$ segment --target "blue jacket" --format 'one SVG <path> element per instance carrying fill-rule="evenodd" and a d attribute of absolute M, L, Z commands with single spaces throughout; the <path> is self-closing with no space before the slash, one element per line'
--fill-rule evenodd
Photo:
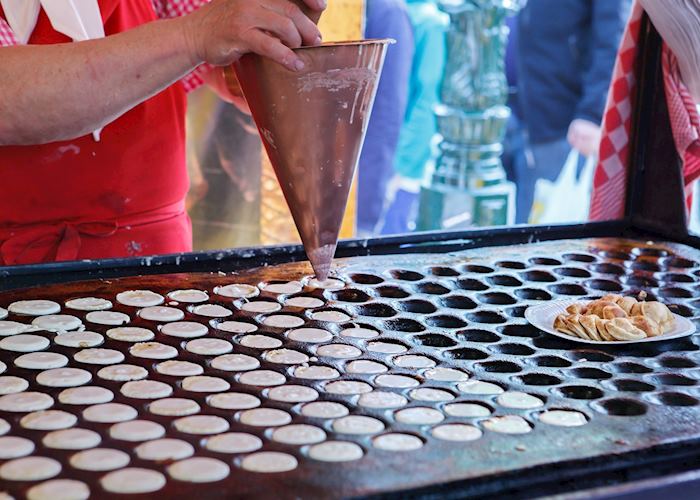
<path fill-rule="evenodd" d="M 571 120 L 579 118 L 600 124 L 604 110 L 608 88 L 620 40 L 629 12 L 630 0 L 529 0 L 518 16 L 518 28 L 519 34 L 517 58 L 518 98 L 518 107 L 515 111 L 524 124 L 533 143 L 546 142 L 565 138 Z"/>

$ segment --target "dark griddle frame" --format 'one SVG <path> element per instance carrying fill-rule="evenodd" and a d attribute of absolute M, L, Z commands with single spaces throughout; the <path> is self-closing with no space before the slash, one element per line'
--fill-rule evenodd
<path fill-rule="evenodd" d="M 637 69 L 637 94 L 634 99 L 631 153 L 625 216 L 622 220 L 593 223 L 546 226 L 522 226 L 447 232 L 427 232 L 362 240 L 346 240 L 339 244 L 337 257 L 417 253 L 443 253 L 482 247 L 524 244 L 539 241 L 604 237 L 628 237 L 660 240 L 686 244 L 700 250 L 700 237 L 689 234 L 687 227 L 681 162 L 675 150 L 664 92 L 661 65 L 661 38 L 645 14 L 642 24 Z M 675 480 L 673 474 L 700 469 L 700 449 L 697 444 L 686 442 L 662 451 L 651 449 L 632 457 L 568 464 L 560 469 L 534 473 L 525 471 L 506 477 L 461 483 L 438 484 L 422 490 L 396 493 L 400 498 L 457 498 L 474 495 L 522 498 L 617 484 L 613 494 L 601 491 L 600 496 L 608 498 L 640 492 L 638 482 L 626 489 L 626 481 L 653 478 L 645 498 L 662 498 L 668 488 L 682 484 L 689 488 L 700 488 L 700 481 Z M 229 272 L 260 266 L 307 260 L 301 245 L 245 248 L 150 257 L 67 262 L 0 268 L 0 291 L 39 285 L 103 278 L 153 274 L 222 271 Z M 656 478 L 668 478 L 654 484 Z"/>

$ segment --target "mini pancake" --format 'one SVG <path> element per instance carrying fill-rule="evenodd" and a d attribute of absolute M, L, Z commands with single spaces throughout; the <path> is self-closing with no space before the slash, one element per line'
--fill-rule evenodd
<path fill-rule="evenodd" d="M 65 332 L 78 329 L 83 325 L 80 319 L 71 315 L 52 315 L 39 316 L 33 320 L 32 325 L 41 330 L 53 332 Z"/>
<path fill-rule="evenodd" d="M 88 407 L 83 411 L 82 416 L 84 420 L 92 422 L 105 423 L 113 423 L 122 422 L 135 419 L 138 415 L 138 412 L 132 407 L 128 405 L 120 403 L 106 403 Z"/>
<path fill-rule="evenodd" d="M 134 442 L 141 442 L 160 438 L 165 435 L 165 428 L 158 423 L 146 420 L 133 420 L 117 423 L 111 426 L 109 430 L 109 434 L 112 439 Z"/>
<path fill-rule="evenodd" d="M 101 478 L 100 483 L 105 490 L 112 493 L 125 494 L 143 494 L 157 491 L 163 488 L 166 483 L 166 479 L 164 475 L 154 470 L 142 468 L 131 467 L 111 472 Z"/>
<path fill-rule="evenodd" d="M 47 300 L 24 300 L 11 303 L 8 307 L 8 311 L 17 315 L 36 316 L 40 316 L 54 314 L 60 312 L 61 308 L 59 304 L 53 301 Z"/>
<path fill-rule="evenodd" d="M 458 384 L 458 389 L 463 393 L 479 395 L 496 395 L 501 394 L 505 391 L 501 387 L 493 383 L 474 380 L 469 380 L 469 381 Z"/>
<path fill-rule="evenodd" d="M 304 284 L 308 287 L 313 289 L 336 290 L 341 289 L 345 287 L 345 283 L 339 279 L 329 278 L 323 281 L 320 281 L 315 278 L 309 278 L 304 280 Z"/>
<path fill-rule="evenodd" d="M 491 410 L 486 407 L 479 404 L 469 403 L 453 403 L 445 406 L 444 409 L 445 413 L 454 417 L 469 418 L 486 417 L 491 414 Z"/>
<path fill-rule="evenodd" d="M 212 368 L 219 370 L 230 372 L 249 371 L 257 368 L 260 366 L 260 362 L 254 357 L 242 354 L 226 354 L 212 359 L 210 364 Z"/>
<path fill-rule="evenodd" d="M 53 339 L 54 343 L 65 347 L 78 348 L 88 348 L 98 346 L 104 342 L 104 337 L 98 333 L 90 331 L 82 331 L 80 332 L 71 332 L 63 333 L 60 335 L 56 335 Z"/>
<path fill-rule="evenodd" d="M 188 416 L 175 420 L 173 424 L 178 431 L 184 433 L 198 435 L 204 435 L 219 434 L 228 431 L 229 427 L 228 421 L 221 417 L 210 415 L 196 415 L 192 416 Z"/>
<path fill-rule="evenodd" d="M 131 355 L 140 358 L 162 360 L 163 359 L 168 359 L 177 357 L 178 353 L 177 349 L 171 346 L 157 342 L 145 342 L 141 343 L 138 343 L 132 346 L 129 350 Z"/>
<path fill-rule="evenodd" d="M 37 329 L 35 326 L 13 321 L 0 321 L 0 337 L 10 336 L 31 331 L 36 331 Z"/>
<path fill-rule="evenodd" d="M 119 351 L 111 349 L 97 348 L 87 348 L 89 349 L 84 349 L 74 354 L 73 359 L 82 363 L 98 365 L 107 365 L 121 363 L 125 359 L 123 354 Z"/>
<path fill-rule="evenodd" d="M 28 381 L 20 377 L 12 376 L 0 376 L 0 395 L 13 394 L 22 392 L 26 390 L 29 386 Z"/>
<path fill-rule="evenodd" d="M 4 373 L 6 371 L 7 367 L 7 366 L 4 362 L 0 361 L 0 374 Z"/>
<path fill-rule="evenodd" d="M 233 315 L 233 311 L 222 306 L 217 304 L 204 304 L 202 305 L 198 305 L 191 308 L 191 312 L 197 315 L 212 318 L 225 318 Z"/>
<path fill-rule="evenodd" d="M 332 311 L 320 311 L 312 313 L 311 318 L 316 321 L 336 323 L 341 323 L 349 321 L 351 318 L 350 316 L 342 312 L 338 311 Z"/>
<path fill-rule="evenodd" d="M 195 401 L 183 398 L 165 398 L 151 402 L 148 408 L 150 413 L 163 416 L 184 416 L 196 414 L 201 410 L 200 405 Z"/>
<path fill-rule="evenodd" d="M 281 385 L 286 382 L 286 378 L 283 374 L 269 370 L 256 370 L 244 373 L 239 376 L 238 381 L 243 384 L 256 386 L 267 387 Z"/>
<path fill-rule="evenodd" d="M 419 386 L 419 382 L 414 378 L 403 375 L 395 375 L 391 374 L 389 375 L 380 375 L 376 377 L 375 381 L 379 386 L 396 388 L 407 388 Z"/>
<path fill-rule="evenodd" d="M 432 368 L 436 365 L 435 361 L 425 356 L 419 355 L 402 355 L 404 356 L 399 356 L 393 359 L 395 366 L 405 368 Z"/>
<path fill-rule="evenodd" d="M 291 340 L 299 342 L 310 343 L 316 343 L 327 342 L 333 338 L 332 334 L 328 331 L 317 328 L 299 328 L 291 331 L 287 333 L 287 337 Z"/>
<path fill-rule="evenodd" d="M 332 382 L 325 385 L 324 391 L 331 394 L 351 395 L 368 393 L 373 390 L 372 386 L 364 382 L 358 381 L 341 380 Z"/>
<path fill-rule="evenodd" d="M 214 293 L 218 295 L 230 298 L 249 298 L 257 296 L 259 294 L 259 290 L 257 287 L 245 284 L 232 284 L 228 285 L 214 287 Z"/>
<path fill-rule="evenodd" d="M 304 416 L 315 418 L 324 418 L 322 419 L 339 418 L 348 415 L 349 411 L 347 407 L 339 403 L 322 401 L 320 402 L 314 402 L 306 404 L 302 407 L 301 411 Z"/>
<path fill-rule="evenodd" d="M 123 395 L 130 398 L 141 399 L 156 399 L 170 396 L 172 394 L 173 390 L 171 386 L 162 382 L 152 380 L 129 381 L 122 385 L 120 390 Z"/>
<path fill-rule="evenodd" d="M 114 311 L 91 311 L 85 317 L 86 321 L 102 325 L 117 326 L 127 324 L 132 320 L 129 316 L 123 313 Z"/>
<path fill-rule="evenodd" d="M 0 411 L 24 413 L 48 409 L 53 405 L 54 401 L 52 397 L 43 393 L 30 391 L 0 396 Z"/>
<path fill-rule="evenodd" d="M 564 427 L 575 427 L 584 425 L 588 422 L 586 416 L 582 413 L 570 410 L 549 410 L 542 413 L 538 416 L 538 420 L 543 423 L 550 425 Z"/>
<path fill-rule="evenodd" d="M 255 396 L 244 393 L 223 393 L 212 395 L 207 397 L 207 404 L 212 407 L 220 409 L 231 410 L 241 410 L 255 408 L 261 405 L 261 401 Z"/>
<path fill-rule="evenodd" d="M 398 422 L 415 425 L 427 425 L 436 424 L 442 422 L 445 417 L 441 412 L 435 409 L 426 407 L 412 407 L 399 410 L 395 413 L 395 417 Z"/>
<path fill-rule="evenodd" d="M 326 433 L 320 428 L 315 426 L 303 424 L 296 424 L 282 427 L 275 429 L 271 436 L 272 440 L 280 443 L 294 445 L 306 445 L 320 443 L 326 439 Z"/>
<path fill-rule="evenodd" d="M 124 305 L 141 308 L 157 306 L 164 302 L 164 296 L 148 290 L 129 290 L 117 294 L 116 301 Z"/>
<path fill-rule="evenodd" d="M 86 384 L 91 380 L 92 376 L 90 372 L 82 369 L 66 367 L 43 371 L 37 375 L 36 380 L 37 383 L 48 387 L 74 387 Z"/>
<path fill-rule="evenodd" d="M 69 429 L 59 430 L 50 432 L 43 437 L 42 443 L 45 447 L 57 449 L 70 450 L 81 450 L 96 447 L 101 441 L 100 435 L 96 432 L 88 429 L 78 428 L 71 428 Z"/>
<path fill-rule="evenodd" d="M 366 339 L 370 339 L 379 336 L 379 333 L 376 331 L 368 328 L 358 327 L 341 330 L 340 334 L 341 336 L 351 338 Z"/>
<path fill-rule="evenodd" d="M 137 456 L 142 460 L 147 460 L 161 462 L 184 459 L 193 455 L 195 451 L 193 446 L 189 443 L 180 439 L 164 438 L 139 444 L 134 450 Z"/>
<path fill-rule="evenodd" d="M 34 486 L 27 491 L 27 500 L 53 500 L 57 499 L 66 500 L 85 500 L 89 498 L 90 494 L 90 490 L 88 486 L 81 481 L 69 479 L 57 479 L 50 480 Z"/>
<path fill-rule="evenodd" d="M 223 392 L 230 389 L 230 384 L 223 378 L 208 376 L 192 376 L 185 378 L 182 382 L 182 386 L 183 390 L 192 392 L 205 393 Z"/>
<path fill-rule="evenodd" d="M 193 457 L 195 458 L 186 459 L 172 464 L 167 467 L 168 474 L 174 479 L 180 481 L 196 483 L 203 483 L 220 481 L 227 477 L 230 473 L 230 467 L 225 463 L 217 459 L 206 457 Z"/>
<path fill-rule="evenodd" d="M 419 449 L 423 446 L 423 441 L 419 438 L 411 434 L 395 433 L 389 433 L 374 438 L 372 442 L 375 448 L 387 451 L 413 451 Z"/>
<path fill-rule="evenodd" d="M 332 427 L 335 432 L 345 434 L 375 434 L 384 430 L 385 426 L 381 420 L 371 417 L 359 415 L 347 415 L 349 416 L 341 417 L 333 422 Z"/>
<path fill-rule="evenodd" d="M 431 430 L 431 434 L 436 438 L 441 440 L 463 442 L 478 440 L 482 435 L 482 431 L 473 426 L 464 424 L 448 424 L 435 427 Z"/>
<path fill-rule="evenodd" d="M 95 448 L 93 449 L 85 450 L 72 455 L 69 460 L 71 466 L 76 469 L 80 470 L 95 471 L 108 471 L 122 468 L 128 465 L 130 461 L 129 455 L 123 451 L 106 448 Z"/>
<path fill-rule="evenodd" d="M 165 324 L 160 329 L 161 333 L 169 336 L 181 338 L 192 338 L 201 337 L 207 335 L 209 331 L 207 327 L 200 323 L 188 321 L 178 321 Z"/>
<path fill-rule="evenodd" d="M 203 367 L 195 363 L 185 361 L 169 360 L 157 364 L 155 368 L 158 373 L 165 375 L 180 377 L 194 376 L 202 374 L 204 371 Z"/>
<path fill-rule="evenodd" d="M 0 339 L 0 349 L 16 352 L 33 352 L 42 350 L 47 348 L 50 344 L 49 340 L 42 336 L 30 334 L 18 334 Z"/>
<path fill-rule="evenodd" d="M 11 428 L 9 423 L 5 420 L 1 418 L 0 419 L 0 436 L 1 436 L 7 433 L 10 429 Z"/>
<path fill-rule="evenodd" d="M 388 371 L 388 367 L 379 362 L 368 360 L 357 360 L 351 362 L 346 365 L 346 369 L 347 373 L 362 374 L 376 374 L 383 373 Z"/>
<path fill-rule="evenodd" d="M 316 400 L 319 396 L 318 392 L 314 389 L 309 387 L 298 385 L 282 385 L 268 390 L 267 395 L 270 400 L 291 403 L 297 403 L 308 402 Z"/>
<path fill-rule="evenodd" d="M 277 452 L 257 452 L 244 457 L 241 462 L 241 468 L 250 472 L 267 473 L 276 473 L 287 472 L 296 469 L 298 462 L 294 456 L 285 453 Z"/>
<path fill-rule="evenodd" d="M 276 312 L 282 309 L 282 305 L 276 302 L 260 300 L 256 300 L 242 304 L 239 308 L 243 311 L 254 313 L 271 313 Z"/>
<path fill-rule="evenodd" d="M 437 402 L 451 401 L 456 398 L 453 394 L 447 391 L 433 388 L 421 387 L 410 391 L 409 395 L 412 399 L 420 401 Z"/>
<path fill-rule="evenodd" d="M 164 306 L 154 306 L 141 309 L 138 314 L 141 319 L 157 322 L 168 322 L 179 321 L 183 319 L 185 315 L 183 311 L 174 307 Z"/>
<path fill-rule="evenodd" d="M 257 331 L 258 327 L 255 325 L 250 323 L 239 321 L 222 321 L 224 322 L 219 322 L 213 325 L 216 329 L 230 333 L 251 333 Z"/>
<path fill-rule="evenodd" d="M 327 462 L 343 462 L 359 460 L 364 454 L 362 448 L 355 443 L 343 441 L 328 441 L 311 446 L 308 451 L 309 457 L 315 460 Z"/>
<path fill-rule="evenodd" d="M 4 460 L 17 458 L 26 456 L 32 453 L 35 448 L 34 444 L 31 440 L 21 437 L 9 436 L 0 437 L 0 459 Z"/>
<path fill-rule="evenodd" d="M 186 343 L 185 348 L 188 351 L 195 354 L 204 355 L 220 355 L 230 353 L 233 349 L 233 345 L 229 342 L 225 340 L 217 338 L 201 338 L 193 340 Z"/>
<path fill-rule="evenodd" d="M 51 458 L 36 456 L 30 456 L 12 460 L 4 463 L 0 468 L 0 478 L 5 480 L 14 481 L 38 481 L 48 479 L 59 474 L 61 470 L 61 464 L 57 461 Z"/>
<path fill-rule="evenodd" d="M 279 349 L 267 351 L 263 354 L 263 358 L 267 361 L 272 363 L 290 365 L 307 363 L 309 361 L 309 357 L 305 354 L 295 350 L 289 349 Z"/>
<path fill-rule="evenodd" d="M 295 281 L 291 281 L 286 283 L 277 283 L 261 284 L 260 287 L 263 290 L 269 293 L 276 294 L 292 294 L 301 292 L 304 286 L 300 283 Z"/>
<path fill-rule="evenodd" d="M 514 391 L 508 391 L 499 395 L 496 401 L 500 405 L 508 408 L 523 409 L 532 409 L 542 407 L 545 403 L 539 398 L 526 393 Z"/>
<path fill-rule="evenodd" d="M 178 290 L 172 291 L 166 296 L 171 300 L 186 303 L 197 303 L 206 302 L 209 298 L 209 294 L 205 291 L 193 289 L 185 289 L 183 290 Z"/>
<path fill-rule="evenodd" d="M 77 417 L 70 413 L 59 410 L 46 410 L 29 413 L 20 419 L 20 425 L 26 429 L 48 431 L 64 429 L 74 426 L 77 421 Z"/>
<path fill-rule="evenodd" d="M 138 327 L 120 327 L 107 330 L 106 335 L 112 339 L 125 342 L 141 342 L 148 341 L 154 338 L 155 334 L 149 329 Z"/>
<path fill-rule="evenodd" d="M 277 348 L 282 346 L 282 342 L 278 339 L 277 339 L 263 335 L 246 335 L 240 339 L 239 342 L 242 346 L 258 349 L 270 349 Z"/>
<path fill-rule="evenodd" d="M 111 301 L 102 298 L 90 297 L 86 297 L 82 298 L 77 298 L 66 301 L 65 306 L 70 309 L 85 311 L 97 311 L 111 309 L 113 305 Z"/>
<path fill-rule="evenodd" d="M 245 433 L 235 432 L 216 435 L 211 437 L 206 440 L 205 445 L 206 449 L 214 452 L 232 454 L 249 453 L 255 451 L 261 448 L 263 444 L 261 439 L 256 436 Z"/>
<path fill-rule="evenodd" d="M 362 351 L 359 349 L 353 346 L 345 344 L 328 344 L 317 347 L 316 353 L 318 356 L 327 357 L 338 359 L 349 359 L 358 357 L 362 355 Z"/>
<path fill-rule="evenodd" d="M 62 354 L 51 352 L 34 352 L 22 355 L 16 358 L 14 362 L 17 367 L 27 369 L 34 369 L 43 370 L 64 367 L 68 362 L 68 358 Z"/>
<path fill-rule="evenodd" d="M 317 298 L 311 297 L 300 296 L 298 297 L 292 297 L 286 300 L 285 303 L 286 306 L 304 309 L 311 309 L 325 306 L 325 302 Z"/>
<path fill-rule="evenodd" d="M 290 414 L 282 410 L 269 408 L 256 408 L 241 412 L 239 419 L 241 423 L 252 426 L 261 427 L 266 427 L 281 426 L 289 424 L 292 420 Z"/>
<path fill-rule="evenodd" d="M 424 377 L 429 380 L 444 382 L 462 382 L 468 380 L 468 375 L 462 371 L 450 368 L 437 367 L 435 368 L 429 369 L 424 372 Z"/>
<path fill-rule="evenodd" d="M 312 380 L 325 380 L 334 379 L 340 377 L 340 373 L 335 369 L 331 367 L 315 365 L 309 366 L 299 366 L 294 369 L 294 376 L 301 379 Z"/>
<path fill-rule="evenodd" d="M 76 405 L 86 405 L 101 404 L 113 401 L 114 395 L 109 389 L 97 386 L 83 386 L 64 389 L 58 396 L 59 401 L 63 404 Z"/>
<path fill-rule="evenodd" d="M 85 500 L 89 498 L 90 494 L 90 490 L 88 486 L 81 481 L 69 479 L 57 479 L 50 480 L 34 486 L 27 491 L 27 500 L 53 500 L 57 499 L 66 500 Z"/>
<path fill-rule="evenodd" d="M 281 315 L 274 315 L 266 317 L 261 323 L 266 326 L 271 328 L 288 329 L 297 328 L 302 326 L 306 323 L 303 319 L 296 316 L 280 314 Z"/>
<path fill-rule="evenodd" d="M 375 352 L 385 354 L 399 354 L 407 351 L 406 347 L 400 344 L 395 343 L 376 341 L 378 342 L 371 342 L 367 344 L 367 350 L 371 352 Z"/>
<path fill-rule="evenodd" d="M 387 409 L 399 408 L 405 406 L 409 401 L 403 396 L 397 393 L 382 391 L 374 391 L 362 395 L 359 399 L 358 405 L 368 408 Z"/>
<path fill-rule="evenodd" d="M 148 375 L 148 371 L 142 367 L 128 364 L 118 364 L 116 365 L 108 366 L 100 369 L 97 374 L 97 376 L 105 380 L 116 381 L 120 382 L 145 379 Z"/>
<path fill-rule="evenodd" d="M 8 311 L 5 309 L 1 307 L 0 308 L 0 321 L 8 316 Z"/>
<path fill-rule="evenodd" d="M 517 416 L 509 415 L 508 416 L 492 417 L 484 421 L 483 426 L 487 429 L 494 432 L 508 434 L 522 434 L 529 433 L 532 429 L 529 423 L 521 417 Z"/>

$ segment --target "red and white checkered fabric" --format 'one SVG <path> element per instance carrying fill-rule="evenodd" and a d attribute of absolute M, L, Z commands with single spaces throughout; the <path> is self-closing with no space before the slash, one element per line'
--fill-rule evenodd
<path fill-rule="evenodd" d="M 189 14 L 211 0 L 151 0 L 155 11 L 159 18 L 163 19 L 183 16 Z M 203 84 L 203 75 L 212 69 L 207 65 L 200 66 L 182 80 L 185 88 L 188 92 L 195 89 Z M 4 18 L 0 16 L 0 47 L 17 45 L 18 42 L 11 27 Z"/>
<path fill-rule="evenodd" d="M 589 219 L 595 221 L 617 219 L 624 217 L 628 170 L 628 163 L 633 101 L 636 89 L 635 67 L 643 10 L 636 0 L 621 43 L 614 69 L 602 126 L 602 136 L 599 151 L 599 162 L 595 172 Z M 674 140 L 679 155 L 683 160 L 683 174 L 686 187 L 686 203 L 690 209 L 690 184 L 700 176 L 700 120 L 694 100 L 682 81 L 676 57 L 664 43 L 662 61 L 666 97 Z"/>

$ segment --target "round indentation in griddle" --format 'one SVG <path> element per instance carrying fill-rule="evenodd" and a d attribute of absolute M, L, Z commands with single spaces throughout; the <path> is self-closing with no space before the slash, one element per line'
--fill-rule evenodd
<path fill-rule="evenodd" d="M 616 359 L 612 356 L 601 351 L 589 350 L 575 350 L 568 353 L 571 359 L 582 362 L 610 362 Z"/>
<path fill-rule="evenodd" d="M 350 280 L 356 283 L 366 285 L 375 285 L 384 282 L 384 279 L 378 276 L 372 274 L 362 273 L 355 273 L 349 276 Z"/>
<path fill-rule="evenodd" d="M 472 348 L 462 347 L 464 348 L 453 349 L 449 350 L 444 353 L 446 357 L 451 359 L 458 360 L 481 360 L 486 359 L 490 356 L 487 353 L 478 349 Z"/>
<path fill-rule="evenodd" d="M 520 273 L 521 277 L 526 281 L 535 282 L 554 282 L 558 279 L 551 273 L 547 271 L 539 270 L 531 270 Z"/>
<path fill-rule="evenodd" d="M 512 324 L 497 328 L 499 329 L 497 330 L 503 335 L 514 337 L 525 338 L 536 338 L 540 336 L 541 331 L 532 325 L 528 324 Z"/>
<path fill-rule="evenodd" d="M 456 270 L 452 268 L 448 267 L 444 267 L 437 266 L 429 269 L 430 273 L 436 276 L 449 277 L 458 276 L 460 273 Z"/>
<path fill-rule="evenodd" d="M 343 302 L 358 303 L 362 303 L 371 300 L 371 296 L 364 291 L 352 288 L 346 288 L 340 290 L 329 292 L 329 295 L 332 300 Z"/>
<path fill-rule="evenodd" d="M 543 349 L 560 350 L 564 350 L 571 349 L 575 344 L 571 341 L 556 337 L 547 335 L 548 336 L 541 336 L 537 338 L 533 339 L 533 344 L 537 347 Z"/>
<path fill-rule="evenodd" d="M 398 318 L 390 320 L 384 322 L 384 328 L 388 330 L 411 333 L 415 333 L 424 331 L 425 327 L 418 322 L 414 320 L 405 318 Z"/>
<path fill-rule="evenodd" d="M 664 257 L 669 255 L 668 251 L 662 248 L 652 247 L 635 247 L 630 251 L 634 255 L 648 256 L 655 257 Z"/>
<path fill-rule="evenodd" d="M 526 345 L 517 343 L 504 343 L 502 344 L 498 344 L 490 347 L 490 350 L 501 353 L 509 355 L 526 356 L 534 354 L 535 350 Z"/>
<path fill-rule="evenodd" d="M 544 367 L 569 367 L 572 363 L 568 360 L 561 357 L 555 356 L 538 356 L 532 360 L 537 366 Z"/>
<path fill-rule="evenodd" d="M 419 281 L 425 277 L 421 274 L 413 271 L 407 270 L 390 270 L 388 273 L 391 277 L 397 280 L 404 281 Z"/>
<path fill-rule="evenodd" d="M 679 273 L 665 273 L 661 278 L 663 282 L 670 283 L 692 283 L 696 281 L 694 277 L 690 275 Z"/>
<path fill-rule="evenodd" d="M 525 311 L 527 310 L 527 306 L 518 306 L 514 307 L 505 309 L 505 313 L 510 317 L 515 318 L 524 318 L 525 316 Z"/>
<path fill-rule="evenodd" d="M 425 300 L 415 299 L 397 302 L 397 307 L 401 310 L 406 312 L 422 314 L 429 314 L 437 311 L 437 308 L 430 302 Z"/>
<path fill-rule="evenodd" d="M 677 268 L 681 269 L 697 267 L 698 263 L 691 260 L 675 256 L 676 257 L 672 257 L 664 258 L 662 262 L 664 267 L 671 268 Z"/>
<path fill-rule="evenodd" d="M 603 380 L 611 378 L 612 374 L 598 368 L 588 367 L 582 367 L 578 368 L 570 369 L 571 376 L 582 379 L 599 380 Z"/>
<path fill-rule="evenodd" d="M 692 386 L 697 384 L 697 381 L 691 378 L 682 375 L 666 373 L 667 374 L 662 374 L 650 376 L 647 378 L 652 382 L 658 384 L 670 386 Z"/>
<path fill-rule="evenodd" d="M 615 250 L 608 250 L 599 252 L 600 255 L 607 258 L 617 260 L 623 260 L 621 261 L 631 260 L 633 257 L 629 253 L 621 251 Z"/>
<path fill-rule="evenodd" d="M 499 267 L 500 267 L 508 269 L 515 269 L 519 270 L 524 269 L 527 267 L 525 263 L 514 261 L 500 261 L 495 264 Z"/>
<path fill-rule="evenodd" d="M 619 265 L 611 263 L 599 263 L 601 264 L 596 264 L 590 267 L 592 270 L 600 274 L 615 275 L 622 275 L 626 273 L 623 267 Z"/>
<path fill-rule="evenodd" d="M 470 298 L 462 295 L 451 295 L 449 296 L 440 298 L 440 302 L 441 306 L 453 309 L 468 310 L 475 309 L 477 306 L 476 302 Z"/>
<path fill-rule="evenodd" d="M 379 296 L 384 298 L 399 299 L 410 297 L 411 293 L 397 286 L 382 286 L 375 289 L 376 292 Z"/>
<path fill-rule="evenodd" d="M 580 385 L 570 385 L 568 386 L 560 387 L 555 390 L 556 393 L 568 399 L 585 400 L 593 400 L 602 398 L 604 396 L 604 392 L 600 389 L 596 387 Z"/>
<path fill-rule="evenodd" d="M 438 283 L 431 282 L 419 283 L 415 288 L 417 292 L 425 294 L 436 295 L 444 295 L 450 293 L 450 289 Z"/>
<path fill-rule="evenodd" d="M 517 287 L 523 284 L 520 280 L 512 276 L 506 275 L 497 275 L 486 278 L 486 281 L 490 284 L 495 286 L 512 287 Z"/>
<path fill-rule="evenodd" d="M 475 329 L 470 329 L 457 332 L 458 339 L 463 341 L 483 343 L 491 343 L 498 342 L 501 338 L 495 333 L 487 330 Z"/>
<path fill-rule="evenodd" d="M 698 366 L 695 362 L 687 358 L 677 357 L 660 357 L 657 361 L 661 366 L 669 368 L 692 368 Z"/>
<path fill-rule="evenodd" d="M 522 371 L 522 367 L 516 363 L 511 361 L 499 360 L 490 361 L 481 363 L 477 363 L 477 367 L 486 372 L 497 373 L 517 373 Z"/>
<path fill-rule="evenodd" d="M 420 345 L 431 347 L 442 348 L 454 347 L 458 343 L 448 337 L 444 335 L 436 334 L 424 334 L 413 337 L 413 340 Z"/>
<path fill-rule="evenodd" d="M 625 398 L 612 398 L 609 399 L 597 401 L 591 405 L 598 412 L 613 416 L 626 416 L 628 417 L 645 415 L 648 409 L 644 403 L 633 399 Z"/>
<path fill-rule="evenodd" d="M 659 296 L 665 298 L 692 298 L 693 296 L 692 292 L 686 289 L 678 287 L 667 287 L 659 289 Z"/>
<path fill-rule="evenodd" d="M 579 278 L 586 278 L 591 277 L 591 273 L 587 270 L 576 267 L 560 267 L 553 270 L 557 275 L 568 277 Z"/>
<path fill-rule="evenodd" d="M 354 311 L 360 316 L 389 318 L 397 315 L 397 311 L 392 307 L 386 304 L 375 302 L 363 305 L 354 307 Z"/>
<path fill-rule="evenodd" d="M 653 370 L 650 368 L 641 364 L 630 362 L 621 362 L 619 363 L 615 363 L 611 365 L 613 369 L 617 372 L 622 373 L 634 373 L 638 374 L 651 373 Z"/>
<path fill-rule="evenodd" d="M 481 265 L 474 264 L 470 264 L 463 267 L 463 272 L 472 273 L 482 274 L 486 274 L 494 272 L 493 268 Z"/>
<path fill-rule="evenodd" d="M 477 294 L 477 300 L 482 303 L 486 304 L 501 305 L 513 305 L 518 301 L 510 295 L 506 293 L 500 292 L 489 292 L 485 293 Z"/>
<path fill-rule="evenodd" d="M 526 300 L 551 300 L 552 298 L 551 294 L 544 290 L 532 288 L 523 288 L 515 290 L 515 295 L 520 298 Z"/>
<path fill-rule="evenodd" d="M 488 324 L 497 324 L 506 323 L 507 319 L 497 312 L 493 311 L 478 311 L 473 313 L 468 313 L 466 316 L 469 321 L 477 323 Z"/>
<path fill-rule="evenodd" d="M 695 314 L 689 307 L 681 304 L 668 304 L 668 307 L 673 313 L 678 314 L 684 317 L 690 318 L 694 316 Z"/>
<path fill-rule="evenodd" d="M 610 386 L 619 391 L 626 392 L 650 392 L 655 390 L 655 386 L 638 380 L 628 379 L 620 379 L 618 380 L 613 380 L 609 382 Z"/>
<path fill-rule="evenodd" d="M 531 265 L 544 266 L 557 266 L 562 264 L 562 262 L 556 259 L 545 257 L 535 257 L 528 260 Z"/>
<path fill-rule="evenodd" d="M 658 272 L 662 270 L 661 266 L 654 262 L 649 260 L 639 260 L 632 262 L 630 267 L 637 271 Z"/>
<path fill-rule="evenodd" d="M 479 280 L 475 279 L 467 278 L 469 279 L 461 279 L 456 281 L 457 287 L 463 290 L 472 291 L 484 291 L 489 289 L 489 286 Z"/>
<path fill-rule="evenodd" d="M 652 402 L 657 404 L 675 407 L 692 406 L 697 406 L 700 402 L 694 397 L 684 393 L 674 392 L 664 392 L 660 393 L 654 394 L 647 398 Z"/>
<path fill-rule="evenodd" d="M 584 283 L 590 289 L 603 291 L 610 292 L 619 292 L 623 290 L 623 287 L 618 283 L 614 281 L 603 279 L 592 279 L 594 280 L 589 280 Z"/>
<path fill-rule="evenodd" d="M 659 285 L 658 281 L 651 277 L 642 276 L 638 275 L 633 275 L 631 276 L 623 277 L 622 280 L 628 286 L 645 288 L 654 287 L 658 287 Z"/>
<path fill-rule="evenodd" d="M 548 289 L 556 294 L 560 295 L 571 296 L 578 296 L 585 295 L 588 293 L 584 287 L 580 285 L 568 283 L 562 283 L 548 286 Z"/>
<path fill-rule="evenodd" d="M 569 253 L 562 256 L 565 261 L 569 261 L 589 263 L 595 262 L 598 259 L 593 255 L 589 254 L 577 253 Z"/>
<path fill-rule="evenodd" d="M 457 317 L 448 315 L 435 315 L 424 318 L 424 320 L 427 325 L 431 327 L 441 328 L 448 329 L 453 329 L 462 328 L 468 325 L 464 320 Z"/>

